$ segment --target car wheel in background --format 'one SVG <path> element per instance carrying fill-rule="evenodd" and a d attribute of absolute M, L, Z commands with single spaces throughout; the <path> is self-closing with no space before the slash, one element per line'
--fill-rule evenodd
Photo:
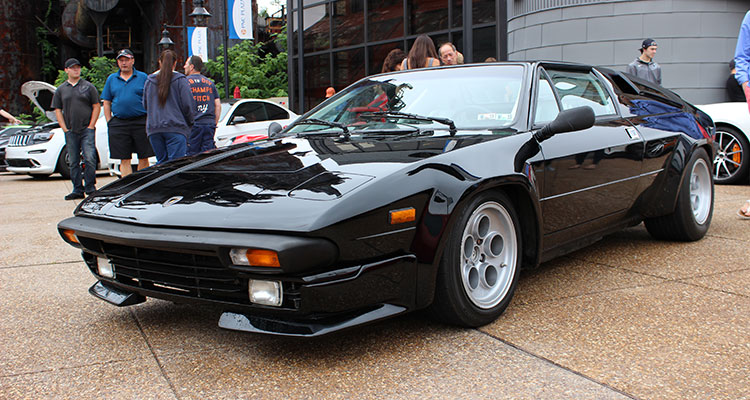
<path fill-rule="evenodd" d="M 714 179 L 717 184 L 724 184 L 743 183 L 747 176 L 750 166 L 750 162 L 747 158 L 750 148 L 747 138 L 740 132 L 730 127 L 718 126 L 716 129 L 715 140 L 718 145 L 718 150 L 714 160 L 713 169 Z"/>
<path fill-rule="evenodd" d="M 66 179 L 70 179 L 69 157 L 67 147 L 63 147 L 60 153 L 57 164 L 57 172 L 59 172 L 62 177 Z"/>
<path fill-rule="evenodd" d="M 455 225 L 451 231 L 439 267 L 434 300 L 430 310 L 436 318 L 449 323 L 469 327 L 477 327 L 490 323 L 499 317 L 507 307 L 513 295 L 519 274 L 521 259 L 521 238 L 517 216 L 511 201 L 503 193 L 484 193 L 472 200 L 460 213 Z"/>
<path fill-rule="evenodd" d="M 668 215 L 644 220 L 645 225 L 649 233 L 654 237 L 658 239 L 686 241 L 694 241 L 702 238 L 708 230 L 712 218 L 714 191 L 708 153 L 702 148 L 695 151 L 688 162 L 674 213 Z"/>

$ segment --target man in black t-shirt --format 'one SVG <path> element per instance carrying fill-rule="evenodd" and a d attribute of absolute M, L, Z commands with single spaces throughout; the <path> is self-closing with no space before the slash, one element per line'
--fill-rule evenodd
<path fill-rule="evenodd" d="M 95 125 L 100 113 L 99 93 L 93 84 L 81 78 L 81 64 L 76 58 L 69 58 L 65 64 L 65 69 L 68 79 L 56 89 L 51 105 L 54 109 L 59 124 L 65 135 L 66 146 L 68 154 L 68 161 L 73 189 L 71 193 L 65 196 L 65 200 L 81 199 L 95 191 L 96 176 L 95 172 L 98 163 L 95 146 Z M 83 153 L 84 166 L 83 175 L 81 172 L 81 153 Z"/>
<path fill-rule="evenodd" d="M 196 110 L 195 122 L 191 129 L 191 133 L 188 143 L 187 155 L 193 155 L 215 148 L 214 137 L 216 127 L 220 118 L 221 106 L 220 99 L 216 88 L 214 82 L 201 74 L 203 66 L 203 62 L 200 56 L 194 55 L 187 59 L 184 67 L 194 100 L 197 107 Z"/>

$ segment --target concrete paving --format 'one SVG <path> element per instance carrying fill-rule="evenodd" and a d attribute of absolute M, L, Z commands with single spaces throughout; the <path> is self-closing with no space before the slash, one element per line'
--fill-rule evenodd
<path fill-rule="evenodd" d="M 76 203 L 62 199 L 71 189 L 70 182 L 59 178 L 40 180 L 4 173 L 0 175 L 0 380 L 0 399 L 76 398 L 139 399 L 338 398 L 627 399 L 750 399 L 750 251 L 750 221 L 740 220 L 733 213 L 750 194 L 749 186 L 717 186 L 713 224 L 706 238 L 694 243 L 659 242 L 650 238 L 642 225 L 617 233 L 589 247 L 523 274 L 512 304 L 498 321 L 474 331 L 439 325 L 417 313 L 322 338 L 304 340 L 255 335 L 223 330 L 215 325 L 221 310 L 154 300 L 128 308 L 115 308 L 87 294 L 87 288 L 96 281 L 81 261 L 79 252 L 59 239 L 55 224 L 73 212 Z M 100 176 L 100 186 L 113 178 Z"/>

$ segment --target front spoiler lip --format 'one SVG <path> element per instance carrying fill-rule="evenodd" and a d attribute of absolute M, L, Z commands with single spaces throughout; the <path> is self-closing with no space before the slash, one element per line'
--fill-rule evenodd
<path fill-rule="evenodd" d="M 301 322 L 285 320 L 264 316 L 227 311 L 223 312 L 218 321 L 218 326 L 225 329 L 247 332 L 295 337 L 315 337 L 388 318 L 406 312 L 406 307 L 389 304 L 382 304 L 376 308 L 354 315 L 349 315 L 332 321 L 320 322 Z M 138 304 L 146 301 L 146 297 L 140 294 L 127 291 L 107 285 L 103 281 L 98 281 L 88 290 L 92 295 L 111 304 L 121 307 Z"/>
<path fill-rule="evenodd" d="M 295 337 L 317 337 L 356 326 L 362 325 L 397 315 L 406 312 L 406 307 L 389 304 L 383 304 L 378 307 L 352 317 L 347 317 L 337 321 L 325 323 L 297 322 L 232 312 L 223 312 L 218 323 L 219 327 L 230 330 Z"/>
<path fill-rule="evenodd" d="M 94 285 L 89 288 L 89 293 L 98 298 L 116 306 L 123 307 L 138 304 L 146 301 L 146 297 L 139 294 L 125 291 L 106 285 L 101 281 L 97 281 Z"/>

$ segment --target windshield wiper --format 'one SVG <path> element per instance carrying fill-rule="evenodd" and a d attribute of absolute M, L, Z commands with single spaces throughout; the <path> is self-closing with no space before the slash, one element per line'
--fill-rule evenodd
<path fill-rule="evenodd" d="M 358 117 L 367 118 L 371 118 L 394 117 L 411 119 L 415 120 L 437 122 L 449 126 L 449 131 L 451 136 L 454 136 L 457 130 L 455 124 L 451 119 L 445 118 L 425 116 L 414 114 L 398 112 L 399 111 L 378 111 L 362 113 Z"/>
<path fill-rule="evenodd" d="M 346 125 L 336 122 L 328 121 L 320 119 L 314 118 L 308 118 L 297 122 L 297 124 L 323 125 L 336 128 L 341 128 L 345 136 L 349 136 L 349 131 Z"/>

